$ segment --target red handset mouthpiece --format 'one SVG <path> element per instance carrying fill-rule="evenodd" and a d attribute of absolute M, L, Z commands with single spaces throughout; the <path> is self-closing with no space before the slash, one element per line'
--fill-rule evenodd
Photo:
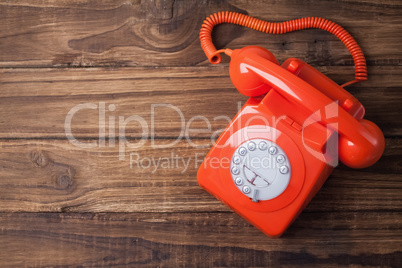
<path fill-rule="evenodd" d="M 237 89 L 240 93 L 246 96 L 253 97 L 257 96 L 262 95 L 268 92 L 270 88 L 267 84 L 262 78 L 254 72 L 250 71 L 244 63 L 247 56 L 251 53 L 276 64 L 279 66 L 279 63 L 271 52 L 264 48 L 256 46 L 249 46 L 242 49 L 237 49 L 232 51 L 230 64 L 229 71 L 232 82 Z"/>

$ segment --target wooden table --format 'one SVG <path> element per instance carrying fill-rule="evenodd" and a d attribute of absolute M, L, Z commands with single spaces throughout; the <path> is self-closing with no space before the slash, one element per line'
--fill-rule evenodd
<path fill-rule="evenodd" d="M 402 186 L 401 165 L 402 143 L 401 107 L 402 59 L 402 13 L 399 1 L 291 1 L 151 1 L 50 1 L 0 0 L 0 7 L 0 249 L 0 267 L 27 266 L 68 266 L 231 267 L 304 266 L 308 267 L 367 266 L 402 267 L 402 237 L 401 224 Z M 268 238 L 199 187 L 196 180 L 197 166 L 212 145 L 211 135 L 225 127 L 246 99 L 235 90 L 228 75 L 228 59 L 218 66 L 210 66 L 200 47 L 198 33 L 205 16 L 222 10 L 236 11 L 271 21 L 280 21 L 309 16 L 319 16 L 338 22 L 356 38 L 367 56 L 369 80 L 347 88 L 366 106 L 366 118 L 377 123 L 386 135 L 386 150 L 379 162 L 367 169 L 353 170 L 342 165 L 336 169 L 310 204 L 285 234 L 279 239 Z M 270 35 L 231 25 L 223 25 L 216 28 L 214 39 L 217 47 L 240 48 L 247 45 L 263 45 L 276 55 L 280 62 L 290 57 L 296 57 L 306 61 L 339 83 L 353 79 L 353 61 L 348 51 L 338 39 L 323 30 L 305 30 L 284 35 Z M 164 168 L 156 168 L 156 161 L 162 157 L 167 161 Z M 179 161 L 174 159 L 191 159 L 187 168 Z M 181 133 L 182 124 L 193 131 Z M 123 134 L 124 126 L 127 144 L 118 135 Z"/>

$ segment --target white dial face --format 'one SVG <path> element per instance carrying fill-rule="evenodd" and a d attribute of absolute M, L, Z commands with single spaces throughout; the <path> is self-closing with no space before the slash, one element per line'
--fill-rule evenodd
<path fill-rule="evenodd" d="M 291 169 L 289 160 L 282 148 L 273 142 L 263 139 L 253 139 L 240 144 L 232 156 L 230 170 L 233 181 L 238 189 L 245 195 L 252 199 L 252 201 L 257 202 L 260 200 L 270 200 L 280 195 L 287 187 L 289 183 L 291 175 Z"/>

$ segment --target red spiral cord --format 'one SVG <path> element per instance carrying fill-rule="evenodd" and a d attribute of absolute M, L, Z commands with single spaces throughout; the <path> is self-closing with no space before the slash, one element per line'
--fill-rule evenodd
<path fill-rule="evenodd" d="M 226 23 L 236 24 L 267 33 L 276 34 L 282 34 L 293 31 L 311 28 L 316 28 L 325 30 L 333 34 L 343 42 L 352 55 L 355 65 L 355 79 L 342 85 L 342 87 L 361 81 L 367 80 L 367 69 L 365 57 L 360 47 L 351 35 L 343 28 L 339 25 L 331 21 L 317 17 L 310 17 L 292 20 L 284 22 L 278 23 L 269 22 L 261 20 L 239 13 L 225 11 L 227 12 L 219 12 L 207 17 L 202 26 L 200 32 L 200 36 L 201 46 L 210 62 L 217 65 L 221 60 L 219 53 L 225 52 L 225 49 L 217 51 L 217 50 L 213 44 L 211 34 L 214 26 L 219 24 Z"/>

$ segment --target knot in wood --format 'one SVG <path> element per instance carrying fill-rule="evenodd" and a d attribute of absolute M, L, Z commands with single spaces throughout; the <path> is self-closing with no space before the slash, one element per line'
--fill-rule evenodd
<path fill-rule="evenodd" d="M 35 150 L 36 151 L 31 151 L 30 155 L 30 159 L 34 164 L 36 167 L 40 167 L 42 168 L 46 166 L 49 162 L 47 157 L 45 153 L 43 151 L 39 151 Z"/>

